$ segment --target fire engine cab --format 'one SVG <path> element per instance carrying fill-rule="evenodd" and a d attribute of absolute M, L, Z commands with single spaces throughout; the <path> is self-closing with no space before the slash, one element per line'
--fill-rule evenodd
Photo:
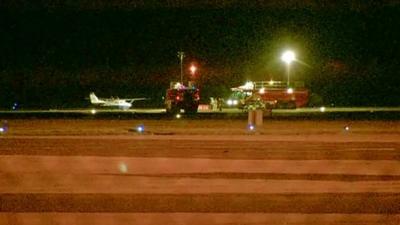
<path fill-rule="evenodd" d="M 257 103 L 262 105 L 266 108 L 270 108 L 293 109 L 306 106 L 308 102 L 309 98 L 309 93 L 308 89 L 304 88 L 304 84 L 301 82 L 295 82 L 293 86 L 289 86 L 285 83 L 281 81 L 274 81 L 265 81 L 247 82 L 243 85 L 238 87 L 232 88 L 233 93 L 230 99 L 228 99 L 228 102 L 237 103 L 237 107 L 245 109 L 249 108 L 253 104 Z"/>
<path fill-rule="evenodd" d="M 188 86 L 184 86 L 183 84 L 176 82 L 170 82 L 170 88 L 166 90 L 165 104 L 166 112 L 173 114 L 180 113 L 181 109 L 183 109 L 185 113 L 197 113 L 198 108 L 200 99 L 200 92 L 198 88 L 196 88 L 190 81 Z"/>

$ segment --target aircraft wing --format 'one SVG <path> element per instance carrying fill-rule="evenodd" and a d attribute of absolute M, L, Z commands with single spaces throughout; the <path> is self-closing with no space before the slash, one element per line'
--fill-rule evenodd
<path fill-rule="evenodd" d="M 132 103 L 132 102 L 137 101 L 144 100 L 148 100 L 148 98 L 131 98 L 129 99 L 119 99 L 121 100 Z"/>

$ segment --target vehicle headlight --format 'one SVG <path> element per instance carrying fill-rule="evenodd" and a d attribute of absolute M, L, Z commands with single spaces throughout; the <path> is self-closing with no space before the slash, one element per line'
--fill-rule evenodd
<path fill-rule="evenodd" d="M 233 105 L 237 105 L 238 104 L 238 100 L 234 100 L 232 101 Z"/>
<path fill-rule="evenodd" d="M 234 103 L 234 101 L 230 99 L 228 99 L 227 102 L 228 105 L 233 105 Z"/>

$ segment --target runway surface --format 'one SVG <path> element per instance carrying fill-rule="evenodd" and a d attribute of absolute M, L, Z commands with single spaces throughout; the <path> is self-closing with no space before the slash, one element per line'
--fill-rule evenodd
<path fill-rule="evenodd" d="M 8 120 L 8 132 L 0 134 L 0 224 L 217 224 L 400 224 L 400 121 L 356 121 L 348 120 L 326 121 L 266 121 L 254 131 L 246 130 L 246 120 L 40 120 Z M 134 128 L 138 125 L 144 125 L 145 132 L 137 132 Z"/>

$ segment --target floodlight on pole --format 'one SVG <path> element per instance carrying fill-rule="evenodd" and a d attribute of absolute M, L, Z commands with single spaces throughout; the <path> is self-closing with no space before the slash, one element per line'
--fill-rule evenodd
<path fill-rule="evenodd" d="M 197 67 L 196 66 L 192 64 L 190 68 L 189 68 L 191 72 L 192 76 L 194 76 L 197 69 Z"/>
<path fill-rule="evenodd" d="M 287 84 L 289 87 L 290 83 L 290 66 L 291 62 L 296 60 L 296 57 L 294 52 L 289 50 L 288 50 L 284 52 L 281 57 L 281 60 L 286 63 L 287 67 Z"/>
<path fill-rule="evenodd" d="M 180 60 L 180 70 L 181 68 L 180 79 L 182 85 L 183 83 L 183 59 L 185 56 L 184 52 L 183 51 L 179 51 L 177 57 L 178 55 L 178 57 Z"/>

